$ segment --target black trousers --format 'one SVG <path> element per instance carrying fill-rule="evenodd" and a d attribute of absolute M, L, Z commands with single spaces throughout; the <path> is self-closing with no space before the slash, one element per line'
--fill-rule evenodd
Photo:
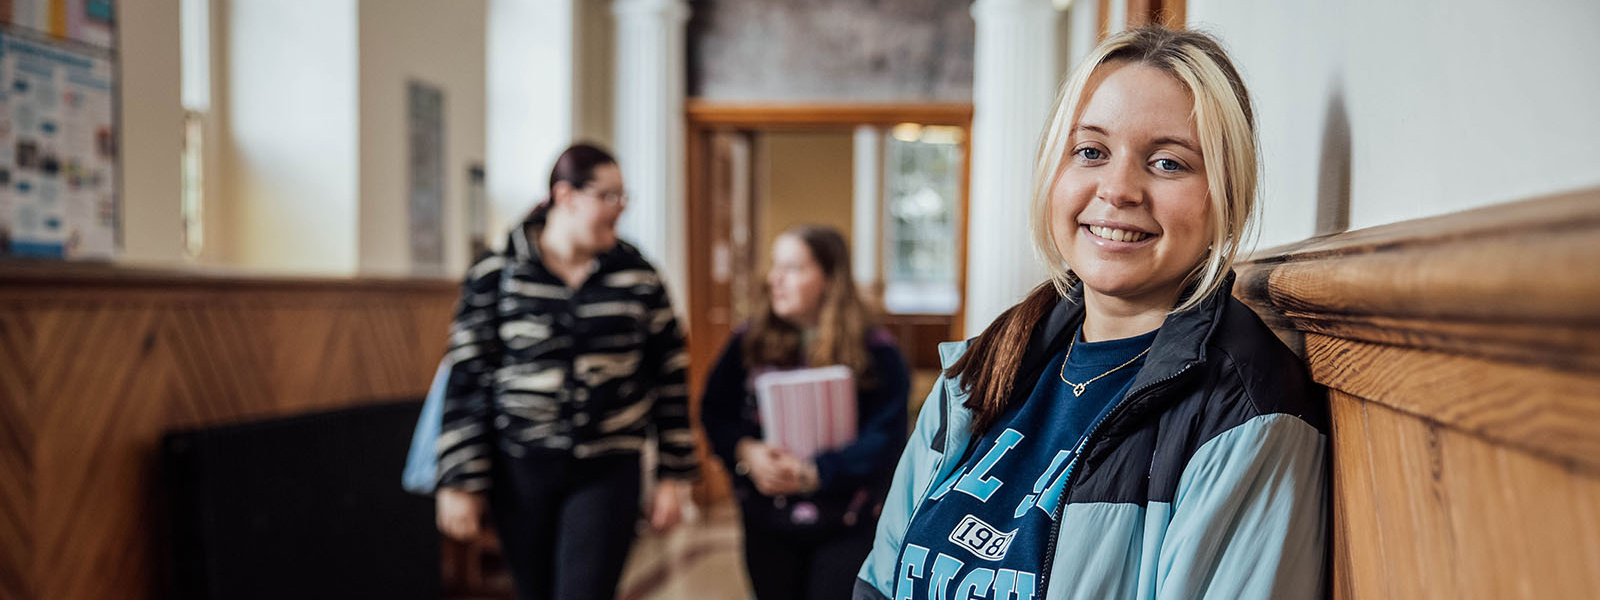
<path fill-rule="evenodd" d="M 758 600 L 837 600 L 850 598 L 858 572 L 871 549 L 875 528 L 868 522 L 850 528 L 816 532 L 796 532 L 767 529 L 747 519 L 745 523 L 745 556 L 748 573 Z"/>
<path fill-rule="evenodd" d="M 640 494 L 640 463 L 637 455 L 577 459 L 561 455 L 534 454 L 520 460 L 498 456 L 490 497 L 492 513 L 507 567 L 512 576 L 517 600 L 613 600 L 630 546 L 636 534 Z"/>

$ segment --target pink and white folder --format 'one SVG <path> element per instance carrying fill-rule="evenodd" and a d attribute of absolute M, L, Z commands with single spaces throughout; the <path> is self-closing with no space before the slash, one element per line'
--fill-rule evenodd
<path fill-rule="evenodd" d="M 766 442 L 787 450 L 804 460 L 852 443 L 857 435 L 857 413 L 855 383 L 850 369 L 842 365 L 824 367 L 770 372 L 757 376 L 753 383 Z"/>

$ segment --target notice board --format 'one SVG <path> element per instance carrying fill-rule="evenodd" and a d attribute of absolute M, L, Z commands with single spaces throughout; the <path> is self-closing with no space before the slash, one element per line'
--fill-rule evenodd
<path fill-rule="evenodd" d="M 114 258 L 121 241 L 117 59 L 115 45 L 115 14 L 111 0 L 0 0 L 0 187 L 0 256 L 103 260 Z"/>

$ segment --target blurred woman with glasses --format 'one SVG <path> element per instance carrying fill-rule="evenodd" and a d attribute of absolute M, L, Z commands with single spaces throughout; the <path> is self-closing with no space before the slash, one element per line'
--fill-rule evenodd
<path fill-rule="evenodd" d="M 508 237 L 504 251 L 484 255 L 470 268 L 450 334 L 443 424 L 438 443 L 438 525 L 445 534 L 465 541 L 482 534 L 486 511 L 491 515 L 519 600 L 554 598 L 612 600 L 634 534 L 641 492 L 640 455 L 654 430 L 659 450 L 658 481 L 647 515 L 655 529 L 671 528 L 680 516 L 679 500 L 698 471 L 688 416 L 684 341 L 659 275 L 636 248 L 618 239 L 615 226 L 628 202 L 620 169 L 610 154 L 594 146 L 578 143 L 560 154 L 550 176 L 549 195 Z"/>

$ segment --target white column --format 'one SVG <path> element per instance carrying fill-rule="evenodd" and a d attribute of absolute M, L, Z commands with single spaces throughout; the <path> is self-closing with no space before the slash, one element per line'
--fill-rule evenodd
<path fill-rule="evenodd" d="M 881 207 L 881 151 L 883 144 L 883 133 L 875 126 L 863 125 L 855 128 L 853 150 L 853 212 L 851 237 L 853 273 L 857 283 L 864 291 L 876 292 L 879 279 L 880 250 L 878 244 L 881 226 L 879 222 Z"/>
<path fill-rule="evenodd" d="M 685 28 L 690 11 L 685 0 L 616 0 L 612 9 L 616 19 L 616 79 L 615 150 L 632 200 L 619 225 L 622 237 L 635 244 L 664 276 L 679 314 L 686 314 L 687 270 L 686 266 L 684 164 Z"/>
<path fill-rule="evenodd" d="M 977 335 L 998 314 L 1022 298 L 1030 288 L 1044 280 L 1045 272 L 1037 263 L 1030 244 L 1029 204 L 1037 141 L 1047 117 L 1060 76 L 1056 52 L 1057 19 L 1050 0 L 977 0 L 971 11 L 975 20 L 974 111 L 968 233 L 968 257 L 965 322 L 966 336 Z"/>

